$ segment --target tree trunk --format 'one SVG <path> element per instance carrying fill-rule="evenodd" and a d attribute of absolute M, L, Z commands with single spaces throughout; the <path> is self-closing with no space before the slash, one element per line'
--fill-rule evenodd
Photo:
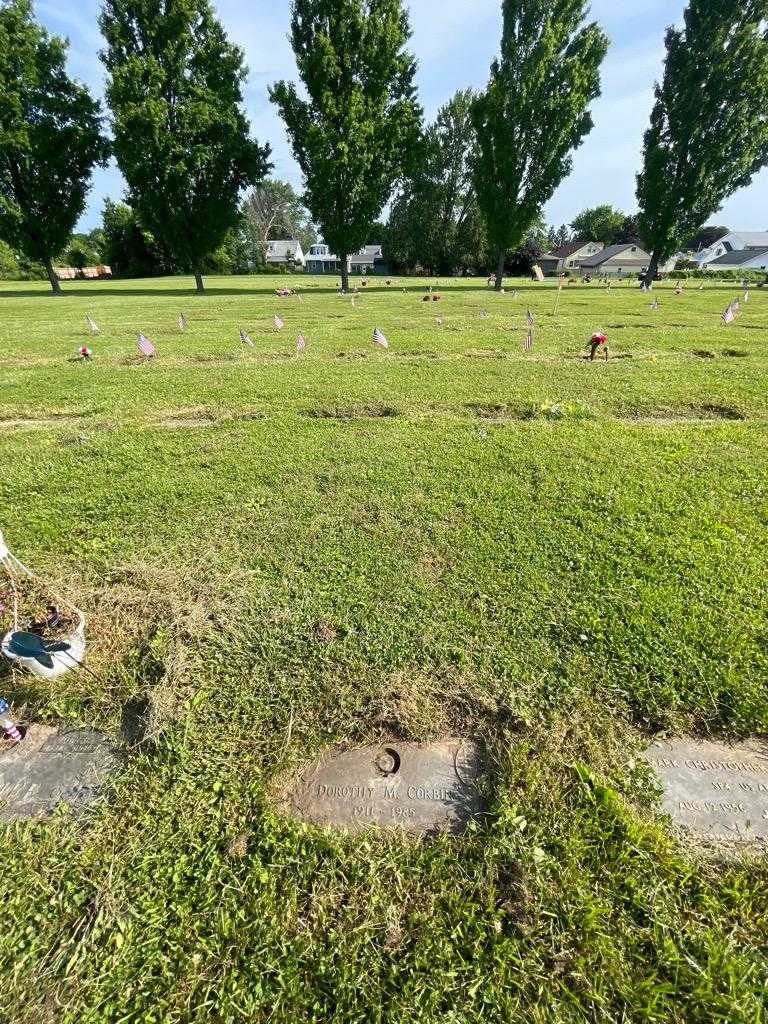
<path fill-rule="evenodd" d="M 500 293 L 504 276 L 506 251 L 502 250 L 499 256 L 496 273 L 495 290 Z"/>
<path fill-rule="evenodd" d="M 349 290 L 349 269 L 348 258 L 346 254 L 340 254 L 339 258 L 341 265 L 342 293 L 347 294 Z"/>
<path fill-rule="evenodd" d="M 657 255 L 653 252 L 651 259 L 644 281 L 646 287 L 650 287 L 654 284 L 658 270 L 659 263 Z"/>
<path fill-rule="evenodd" d="M 54 271 L 51 259 L 47 257 L 44 262 L 50 284 L 54 295 L 58 295 L 62 294 L 59 280 Z"/>
<path fill-rule="evenodd" d="M 204 294 L 204 285 L 201 270 L 195 270 L 194 274 L 196 286 L 196 293 L 200 295 Z"/>

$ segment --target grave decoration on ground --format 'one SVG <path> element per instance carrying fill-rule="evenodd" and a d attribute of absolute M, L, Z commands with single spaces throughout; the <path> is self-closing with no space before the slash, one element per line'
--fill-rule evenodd
<path fill-rule="evenodd" d="M 484 764 L 476 743 L 459 739 L 447 739 L 424 745 L 394 742 L 360 748 L 322 759 L 310 766 L 289 788 L 284 801 L 285 810 L 292 816 L 315 825 L 337 828 L 357 834 L 368 827 L 398 828 L 417 836 L 445 833 L 459 834 L 471 821 L 483 817 L 484 807 L 481 791 Z"/>
<path fill-rule="evenodd" d="M 0 820 L 28 819 L 48 815 L 63 802 L 69 804 L 76 810 L 83 811 L 100 796 L 105 782 L 120 767 L 121 759 L 116 748 L 104 734 L 90 728 L 71 729 L 32 724 L 25 732 L 22 743 L 0 744 Z"/>
<path fill-rule="evenodd" d="M 373 332 L 372 339 L 374 343 L 385 349 L 389 349 L 389 344 L 387 339 L 381 330 L 377 326 Z"/>
<path fill-rule="evenodd" d="M 77 351 L 77 356 L 72 360 L 68 360 L 71 362 L 89 362 L 92 357 L 92 350 L 86 346 L 80 346 Z"/>
<path fill-rule="evenodd" d="M 156 349 L 152 341 L 141 332 L 140 332 L 138 336 L 137 346 L 140 353 L 147 358 L 153 358 L 156 353 Z"/>
<path fill-rule="evenodd" d="M 6 739 L 15 742 L 21 742 L 23 737 L 10 714 L 10 706 L 7 700 L 0 696 L 0 728 Z"/>
<path fill-rule="evenodd" d="M 601 331 L 596 331 L 592 336 L 587 347 L 590 351 L 590 360 L 593 361 L 597 353 L 602 350 L 606 361 L 609 359 L 609 349 L 607 341 L 607 336 Z"/>
<path fill-rule="evenodd" d="M 275 290 L 275 295 L 279 297 L 289 297 L 293 295 L 293 291 L 289 288 L 285 287 L 282 287 Z"/>
<path fill-rule="evenodd" d="M 752 741 L 732 745 L 714 741 L 699 741 L 683 738 L 654 742 L 643 755 L 656 773 L 663 788 L 662 805 L 676 826 L 692 837 L 716 843 L 768 842 L 768 743 Z"/>
<path fill-rule="evenodd" d="M 0 650 L 6 658 L 40 677 L 52 680 L 81 665 L 85 652 L 85 617 L 80 610 L 54 593 L 37 579 L 31 571 L 10 552 L 0 531 L 0 559 L 7 581 L 0 596 Z"/>

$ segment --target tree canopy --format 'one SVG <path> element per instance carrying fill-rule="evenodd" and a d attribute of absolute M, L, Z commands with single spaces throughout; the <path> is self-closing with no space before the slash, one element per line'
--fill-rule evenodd
<path fill-rule="evenodd" d="M 607 50 L 607 38 L 595 22 L 585 26 L 586 0 L 504 0 L 501 56 L 492 63 L 488 88 L 473 104 L 473 119 L 478 141 L 474 176 L 478 199 L 485 218 L 488 235 L 498 261 L 496 288 L 501 289 L 506 251 L 519 245 L 528 229 L 572 167 L 572 152 L 594 126 L 587 106 L 600 92 L 599 68 Z"/>
<path fill-rule="evenodd" d="M 61 292 L 51 261 L 65 246 L 85 206 L 94 166 L 105 163 L 110 149 L 102 133 L 100 106 L 84 86 L 66 74 L 67 43 L 49 33 L 34 21 L 31 0 L 9 0 L 0 6 L 0 236 L 13 248 L 45 266 L 54 294 Z"/>
<path fill-rule="evenodd" d="M 571 223 L 571 227 L 577 240 L 588 242 L 603 242 L 607 246 L 618 242 L 623 231 L 626 215 L 609 204 L 603 204 L 596 207 L 586 209 L 576 216 Z"/>
<path fill-rule="evenodd" d="M 654 255 L 646 279 L 653 280 L 658 266 L 675 253 L 706 221 L 735 190 L 750 183 L 754 174 L 768 162 L 768 0 L 689 0 L 682 28 L 670 27 L 666 34 L 666 59 L 663 80 L 655 86 L 655 102 L 645 136 L 643 168 L 637 179 L 641 237 Z"/>
<path fill-rule="evenodd" d="M 400 0 L 294 0 L 292 5 L 291 38 L 300 77 L 309 98 L 300 96 L 294 84 L 281 81 L 269 91 L 285 122 L 295 157 L 304 176 L 306 203 L 325 240 L 341 261 L 343 289 L 348 287 L 347 257 L 368 241 L 367 234 L 390 197 L 397 181 L 410 170 L 422 119 L 414 87 L 415 60 L 405 48 L 411 33 L 408 18 Z"/>
<path fill-rule="evenodd" d="M 269 168 L 269 146 L 263 147 L 249 137 L 250 127 L 242 109 L 242 86 L 247 72 L 241 50 L 230 42 L 207 0 L 165 0 L 161 5 L 138 0 L 106 0 L 99 22 L 107 44 L 101 56 L 108 73 L 107 97 L 112 112 L 115 156 L 128 185 L 127 199 L 147 228 L 182 269 L 194 272 L 199 293 L 203 289 L 202 272 L 207 257 L 217 249 L 240 218 L 240 193 L 261 179 Z"/>

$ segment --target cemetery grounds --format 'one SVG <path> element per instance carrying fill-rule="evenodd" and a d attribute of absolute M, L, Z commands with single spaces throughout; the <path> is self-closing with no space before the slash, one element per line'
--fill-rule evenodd
<path fill-rule="evenodd" d="M 478 281 L 372 280 L 355 301 L 336 295 L 337 280 L 302 277 L 207 278 L 207 295 L 194 298 L 189 279 L 66 283 L 60 300 L 42 284 L 0 283 L 0 522 L 15 553 L 87 611 L 90 668 L 49 683 L 2 668 L 0 687 L 26 719 L 95 725 L 128 744 L 125 768 L 91 818 L 0 824 L 0 1020 L 9 1024 L 299 1024 L 495 1024 L 581 1021 L 756 1024 L 765 1020 L 768 949 L 768 865 L 759 855 L 720 858 L 679 838 L 661 815 L 651 772 L 639 755 L 653 736 L 684 734 L 736 737 L 768 733 L 768 513 L 768 290 L 754 289 L 731 327 L 720 320 L 738 285 L 658 286 L 659 310 L 633 285 L 566 285 L 555 314 L 555 286 L 510 280 L 500 296 Z M 460 837 L 416 842 L 395 832 L 354 838 L 287 820 L 279 810 L 281 786 L 320 753 L 390 738 L 417 740 L 478 736 L 487 752 L 489 818 Z M 587 362 L 585 345 L 599 327 L 609 336 L 610 360 Z M 135 349 L 139 329 L 156 343 L 157 357 L 144 360 Z M 525 353 L 526 309 L 534 314 L 534 348 Z M 94 349 L 92 363 L 68 362 L 82 343 Z M 377 325 L 390 341 L 388 352 L 370 342 Z M 278 300 L 273 290 L 288 283 L 301 295 Z M 84 328 L 87 313 L 101 328 L 92 340 Z M 423 302 L 429 283 L 442 299 Z"/>

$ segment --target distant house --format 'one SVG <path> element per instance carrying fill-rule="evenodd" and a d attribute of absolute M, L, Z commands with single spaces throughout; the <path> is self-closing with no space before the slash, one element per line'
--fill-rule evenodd
<path fill-rule="evenodd" d="M 768 232 L 734 231 L 727 234 L 707 248 L 698 252 L 694 258 L 701 269 L 729 269 L 730 265 L 723 265 L 713 266 L 721 257 L 740 252 L 752 252 L 755 256 L 768 250 Z M 739 264 L 734 264 L 732 268 L 739 267 L 744 268 Z"/>
<path fill-rule="evenodd" d="M 582 275 L 601 276 L 622 276 L 640 273 L 648 268 L 651 258 L 650 254 L 635 243 L 624 243 L 605 247 L 595 255 L 582 260 L 581 265 Z"/>
<path fill-rule="evenodd" d="M 303 267 L 305 262 L 305 258 L 301 243 L 297 240 L 272 240 L 267 243 L 266 262 L 275 265 Z"/>
<path fill-rule="evenodd" d="M 112 276 L 111 266 L 106 265 L 99 265 L 80 268 L 70 267 L 54 267 L 54 273 L 59 280 L 92 279 L 108 278 Z"/>
<path fill-rule="evenodd" d="M 707 263 L 703 268 L 708 271 L 735 270 L 740 271 L 752 270 L 768 271 L 768 247 L 761 250 L 746 249 L 729 251 Z"/>
<path fill-rule="evenodd" d="M 580 270 L 583 260 L 599 254 L 605 247 L 603 242 L 574 242 L 556 248 L 542 256 L 538 263 L 545 275 L 556 275 L 566 270 Z"/>
<path fill-rule="evenodd" d="M 366 245 L 359 252 L 352 255 L 348 258 L 348 269 L 350 273 L 363 275 L 374 274 L 385 274 L 389 272 L 383 257 L 381 245 Z M 341 263 L 337 256 L 331 253 L 329 246 L 323 243 L 318 243 L 310 247 L 306 259 L 305 266 L 306 272 L 314 274 L 339 273 L 341 269 Z"/>

